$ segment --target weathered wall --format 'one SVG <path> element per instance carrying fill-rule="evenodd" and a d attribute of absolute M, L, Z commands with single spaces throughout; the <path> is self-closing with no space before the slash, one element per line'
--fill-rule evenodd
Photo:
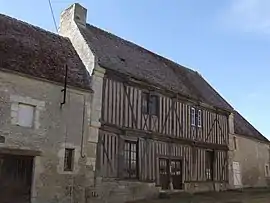
<path fill-rule="evenodd" d="M 60 104 L 63 98 L 63 94 L 61 90 L 63 86 L 51 83 L 4 72 L 0 72 L 0 112 L 1 116 L 0 125 L 0 135 L 5 136 L 5 143 L 0 144 L 0 153 L 4 148 L 13 153 L 20 153 L 13 149 L 22 149 L 26 152 L 31 154 L 35 150 L 42 154 L 35 157 L 34 164 L 34 174 L 32 186 L 32 202 L 39 202 L 37 203 L 68 201 L 72 198 L 76 202 L 84 198 L 84 178 L 87 166 L 86 163 L 87 158 L 92 156 L 86 150 L 81 148 L 81 140 L 84 135 L 83 145 L 84 149 L 88 138 L 89 128 L 88 124 L 90 120 L 90 92 L 72 89 L 68 88 L 66 102 L 61 109 Z M 16 108 L 14 104 L 20 102 L 36 105 L 35 120 L 35 124 L 33 128 L 22 127 L 14 124 L 14 116 L 16 113 Z M 63 169 L 65 147 L 71 147 L 75 149 L 74 172 L 64 172 Z M 83 159 L 81 155 L 86 155 Z"/>
<path fill-rule="evenodd" d="M 100 119 L 100 114 L 102 101 L 106 101 L 102 97 L 107 95 L 102 93 L 102 89 L 108 89 L 108 83 L 104 83 L 103 77 L 104 77 L 105 70 L 97 66 L 95 62 L 96 60 L 89 44 L 87 44 L 79 29 L 86 29 L 86 10 L 78 4 L 74 4 L 63 12 L 61 15 L 61 21 L 59 30 L 60 34 L 69 38 L 89 72 L 94 74 L 92 81 L 93 82 L 92 87 L 94 91 L 92 111 L 95 118 L 91 118 L 89 144 L 91 143 L 91 150 L 93 154 L 97 145 L 97 140 L 100 129 L 100 121 L 105 118 Z M 88 184 L 86 197 L 87 195 L 88 202 L 100 201 L 111 202 L 118 202 L 126 200 L 132 200 L 157 195 L 159 188 L 154 184 L 132 181 L 117 181 L 117 178 L 108 181 L 106 176 L 105 178 L 101 171 L 108 171 L 109 166 L 105 160 L 104 163 L 108 165 L 100 165 L 98 159 L 97 162 L 97 170 L 95 170 L 96 176 L 95 184 Z M 220 116 L 222 121 L 221 122 L 224 127 L 223 133 L 219 132 L 219 129 L 217 125 L 214 126 L 214 130 L 210 132 L 208 137 L 211 139 L 217 137 L 213 134 L 217 131 L 221 134 L 225 134 L 222 140 L 221 137 L 219 141 L 210 141 L 226 145 L 228 140 L 228 134 L 227 117 Z M 123 103 L 118 101 L 117 106 L 113 108 L 113 103 L 107 105 L 107 109 L 115 110 L 115 112 L 119 111 L 119 106 Z M 210 128 L 214 119 L 214 115 L 209 122 L 204 124 Z M 203 122 L 209 117 L 210 119 L 210 114 L 203 114 Z M 96 160 L 94 158 L 89 160 L 93 166 L 96 162 Z M 117 151 L 112 151 L 112 157 L 117 156 Z M 168 130 L 170 130 L 172 124 L 166 124 Z M 168 110 L 171 102 L 166 100 Z M 149 170 L 152 176 L 155 180 L 154 174 Z M 156 168 L 151 167 L 155 172 Z M 205 176 L 202 172 L 201 177 Z M 119 92 L 114 95 L 120 95 Z M 147 161 L 142 159 L 141 162 Z M 189 114 L 187 110 L 185 114 Z M 116 149 L 115 145 L 112 149 Z M 147 176 L 146 172 L 143 176 Z M 86 180 L 89 182 L 91 178 Z M 132 119 L 126 119 L 130 121 Z M 101 151 L 97 152 L 101 154 Z M 101 158 L 100 155 L 97 157 Z M 142 165 L 146 163 L 141 163 Z"/>
<path fill-rule="evenodd" d="M 147 183 L 136 181 L 127 181 L 123 180 L 111 179 L 103 180 L 99 179 L 99 182 L 98 180 L 96 186 L 94 189 L 86 190 L 86 195 L 87 203 L 97 202 L 104 203 L 102 202 L 111 203 L 118 203 L 143 199 L 150 199 L 158 197 L 159 192 L 161 188 L 157 187 L 154 183 Z M 97 195 L 96 196 L 92 196 L 93 192 Z"/>
<path fill-rule="evenodd" d="M 242 187 L 263 187 L 267 186 L 269 179 L 266 175 L 266 164 L 270 165 L 269 164 L 270 159 L 269 154 L 269 144 L 250 138 L 240 135 L 230 134 L 230 164 L 229 168 L 230 172 L 230 187 L 233 188 L 237 187 L 241 187 L 241 186 L 235 186 L 233 179 L 233 168 L 232 166 L 233 162 L 239 162 L 240 167 Z M 236 149 L 234 142 L 233 137 L 236 137 Z"/>

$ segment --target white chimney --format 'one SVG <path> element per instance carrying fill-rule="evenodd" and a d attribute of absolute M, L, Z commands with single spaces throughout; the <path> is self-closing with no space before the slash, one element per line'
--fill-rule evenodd
<path fill-rule="evenodd" d="M 81 5 L 77 3 L 75 3 L 61 13 L 60 25 L 60 29 L 68 23 L 75 22 L 78 26 L 85 27 L 86 27 L 87 13 L 87 9 L 85 8 Z"/>

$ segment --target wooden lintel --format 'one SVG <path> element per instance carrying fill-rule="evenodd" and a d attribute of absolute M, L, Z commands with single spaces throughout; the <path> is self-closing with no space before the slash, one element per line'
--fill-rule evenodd
<path fill-rule="evenodd" d="M 0 147 L 0 154 L 6 154 L 15 155 L 30 156 L 41 156 L 42 152 L 37 150 L 20 149 L 14 148 L 4 147 Z"/>

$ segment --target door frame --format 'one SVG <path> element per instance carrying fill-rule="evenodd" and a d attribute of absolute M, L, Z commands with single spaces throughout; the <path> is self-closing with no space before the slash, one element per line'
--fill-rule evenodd
<path fill-rule="evenodd" d="M 165 159 L 169 160 L 169 164 L 172 160 L 175 161 L 180 161 L 181 163 L 181 167 L 182 183 L 182 189 L 180 189 L 181 190 L 185 189 L 184 188 L 184 184 L 185 180 L 184 181 L 185 175 L 185 165 L 184 158 L 179 156 L 170 156 L 172 157 L 166 156 L 157 156 L 156 160 L 157 172 L 156 177 L 157 175 L 156 180 L 157 180 L 156 183 L 158 186 L 161 186 L 160 177 L 159 160 L 161 159 Z M 169 173 L 169 178 L 171 178 L 171 173 Z M 178 191 L 179 189 L 172 189 L 175 191 Z"/>

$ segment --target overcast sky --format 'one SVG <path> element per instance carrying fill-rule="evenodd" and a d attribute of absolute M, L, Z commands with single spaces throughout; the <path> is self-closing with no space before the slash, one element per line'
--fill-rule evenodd
<path fill-rule="evenodd" d="M 152 51 L 162 55 L 192 69 L 199 71 L 210 84 L 216 89 L 245 117 L 259 130 L 270 139 L 270 124 L 268 120 L 270 113 L 270 67 L 270 0 L 206 0 L 202 1 L 194 0 L 138 0 L 134 1 L 126 0 L 77 0 L 88 9 L 88 22 L 142 46 Z M 55 32 L 54 25 L 47 0 L 0 0 L 0 12 Z M 75 1 L 70 0 L 52 0 L 55 16 L 58 24 L 61 12 Z"/>

